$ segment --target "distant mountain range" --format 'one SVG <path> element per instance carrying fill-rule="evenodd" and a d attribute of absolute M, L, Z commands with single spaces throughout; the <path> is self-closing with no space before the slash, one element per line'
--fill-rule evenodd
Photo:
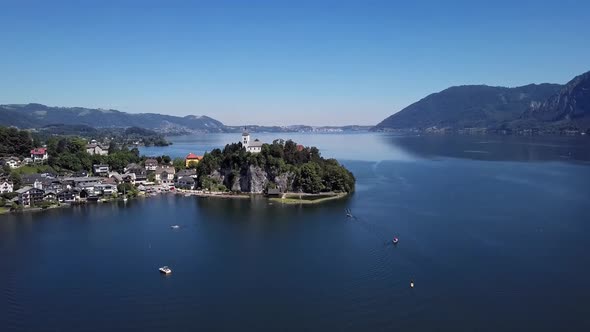
<path fill-rule="evenodd" d="M 483 85 L 471 85 L 451 87 L 440 92 L 432 94 L 392 115 L 372 129 L 380 131 L 410 129 L 421 130 L 432 128 L 445 128 L 457 130 L 467 128 L 508 129 L 535 129 L 548 130 L 571 129 L 587 130 L 590 126 L 590 71 L 575 78 L 565 85 L 553 84 L 533 84 L 514 88 L 494 87 Z"/>
<path fill-rule="evenodd" d="M 15 126 L 21 128 L 37 128 L 55 124 L 74 125 L 86 125 L 97 128 L 138 127 L 163 131 L 185 130 L 190 131 L 222 132 L 225 127 L 221 122 L 206 116 L 195 116 L 191 115 L 183 117 L 149 113 L 133 114 L 115 110 L 95 109 L 76 107 L 69 108 L 63 107 L 52 107 L 39 104 L 13 104 L 9 105 L 0 105 L 0 125 Z"/>
<path fill-rule="evenodd" d="M 0 105 L 0 125 L 7 126 L 13 126 L 23 129 L 51 127 L 58 125 L 66 125 L 70 131 L 81 125 L 96 128 L 120 128 L 137 127 L 150 129 L 165 134 L 185 134 L 199 132 L 241 132 L 245 126 L 227 126 L 219 121 L 207 116 L 200 116 L 190 115 L 182 117 L 150 113 L 131 114 L 115 110 L 96 109 L 77 107 L 68 108 L 64 107 L 52 107 L 40 104 L 30 104 L 16 104 Z M 255 132 L 333 132 L 369 130 L 372 126 L 309 126 L 303 125 L 281 126 L 270 126 L 248 125 L 248 130 Z"/>

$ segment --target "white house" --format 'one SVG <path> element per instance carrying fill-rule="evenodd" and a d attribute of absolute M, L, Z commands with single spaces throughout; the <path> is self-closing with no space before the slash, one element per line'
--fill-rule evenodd
<path fill-rule="evenodd" d="M 18 167 L 20 166 L 20 162 L 19 158 L 15 157 L 9 157 L 4 159 L 4 163 L 13 169 Z"/>
<path fill-rule="evenodd" d="M 175 172 L 175 168 L 171 166 L 158 166 L 154 173 L 156 182 L 165 183 L 167 184 L 174 183 Z"/>
<path fill-rule="evenodd" d="M 2 180 L 1 182 L 0 180 L 0 194 L 9 193 L 13 192 L 13 183 L 6 180 Z"/>
<path fill-rule="evenodd" d="M 96 142 L 96 140 L 92 140 L 86 147 L 86 152 L 92 155 L 108 155 L 108 151 L 109 147 L 108 147 Z"/>
<path fill-rule="evenodd" d="M 48 158 L 47 148 L 36 148 L 30 151 L 31 155 L 31 160 L 32 158 L 33 162 L 43 162 L 47 160 Z"/>
<path fill-rule="evenodd" d="M 242 144 L 245 148 L 247 152 L 256 153 L 262 152 L 261 151 L 261 149 L 263 144 L 260 140 L 256 139 L 253 141 L 250 140 L 250 135 L 245 129 L 242 135 Z"/>
<path fill-rule="evenodd" d="M 107 176 L 109 173 L 109 166 L 106 164 L 94 164 L 93 166 L 94 174 L 98 175 Z"/>
<path fill-rule="evenodd" d="M 145 169 L 149 171 L 156 171 L 158 167 L 158 161 L 155 159 L 146 159 L 145 162 Z"/>

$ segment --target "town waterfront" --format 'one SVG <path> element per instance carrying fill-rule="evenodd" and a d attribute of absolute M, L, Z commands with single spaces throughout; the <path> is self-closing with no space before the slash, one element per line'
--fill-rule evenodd
<path fill-rule="evenodd" d="M 63 209 L 0 216 L 0 325 L 3 331 L 205 330 L 372 331 L 408 330 L 415 331 L 450 330 L 457 331 L 590 330 L 590 263 L 589 243 L 590 219 L 590 143 L 586 137 L 518 137 L 472 136 L 402 137 L 380 134 L 356 134 L 261 134 L 259 139 L 292 138 L 301 144 L 318 146 L 324 156 L 338 158 L 357 178 L 356 192 L 348 197 L 315 205 L 281 205 L 260 197 L 236 200 L 163 195 L 117 203 L 91 204 Z M 141 154 L 183 157 L 190 151 L 198 154 L 237 140 L 235 134 L 172 137 L 173 146 L 143 149 Z M 159 275 L 157 268 L 166 264 L 173 269 L 171 276 Z M 390 244 L 393 235 L 401 239 L 397 247 Z M 349 207 L 354 217 L 345 216 Z M 408 288 L 413 278 L 416 288 Z"/>

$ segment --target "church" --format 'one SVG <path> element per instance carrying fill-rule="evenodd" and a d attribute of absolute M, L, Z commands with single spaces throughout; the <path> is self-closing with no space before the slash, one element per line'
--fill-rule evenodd
<path fill-rule="evenodd" d="M 246 129 L 245 127 L 242 135 L 242 139 L 241 144 L 245 147 L 247 152 L 256 153 L 257 153 L 261 152 L 261 148 L 263 144 L 260 140 L 256 139 L 253 141 L 250 140 L 250 135 Z"/>

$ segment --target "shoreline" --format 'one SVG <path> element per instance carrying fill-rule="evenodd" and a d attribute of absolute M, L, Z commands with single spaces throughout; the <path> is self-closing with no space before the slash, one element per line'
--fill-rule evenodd
<path fill-rule="evenodd" d="M 280 197 L 269 197 L 262 193 L 246 193 L 235 194 L 224 192 L 205 192 L 198 190 L 177 189 L 173 191 L 153 193 L 143 193 L 128 200 L 144 199 L 166 194 L 170 194 L 188 197 L 215 198 L 228 199 L 249 199 L 256 196 L 264 197 L 270 202 L 279 203 L 287 205 L 293 205 L 302 204 L 306 205 L 313 204 L 319 204 L 324 202 L 343 198 L 351 194 L 348 193 L 322 193 L 318 194 L 302 193 L 285 193 Z M 66 202 L 53 205 L 45 208 L 39 207 L 30 207 L 17 210 L 11 210 L 7 208 L 0 208 L 0 216 L 10 214 L 16 214 L 26 212 L 37 212 L 56 209 L 67 208 L 78 205 L 93 204 L 114 203 L 123 202 L 122 198 L 116 198 L 104 199 L 96 201 L 86 201 Z M 302 197 L 310 198 L 317 197 L 317 199 L 305 199 Z"/>

